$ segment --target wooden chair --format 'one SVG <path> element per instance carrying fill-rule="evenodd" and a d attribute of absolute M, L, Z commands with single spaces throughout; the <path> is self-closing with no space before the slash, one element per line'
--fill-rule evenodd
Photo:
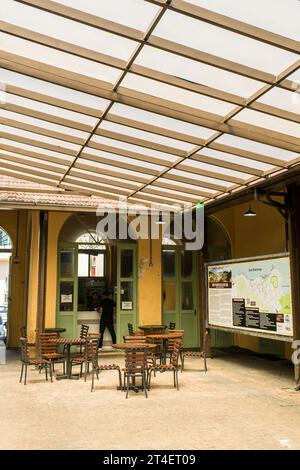
<path fill-rule="evenodd" d="M 184 363 L 185 357 L 192 357 L 203 358 L 204 364 L 204 369 L 205 373 L 208 371 L 206 358 L 207 352 L 207 346 L 209 334 L 207 330 L 204 335 L 203 343 L 203 347 L 202 351 L 183 351 L 182 358 L 182 372 L 184 369 Z"/>
<path fill-rule="evenodd" d="M 174 345 L 177 339 L 180 338 L 182 339 L 182 343 L 183 345 L 184 335 L 184 330 L 174 329 L 170 332 L 173 333 L 175 333 L 179 335 L 181 335 L 176 338 L 172 338 L 168 339 L 168 345 L 167 350 L 166 357 L 171 359 L 174 348 Z M 182 364 L 183 358 L 182 354 L 183 356 L 182 346 L 181 346 L 179 355 L 180 355 L 181 364 Z"/>
<path fill-rule="evenodd" d="M 94 390 L 94 379 L 95 373 L 98 380 L 99 378 L 99 372 L 104 371 L 109 371 L 114 370 L 118 371 L 119 379 L 119 385 L 122 390 L 122 382 L 121 371 L 119 366 L 115 364 L 98 364 L 98 347 L 99 339 L 90 339 L 87 341 L 86 350 L 87 358 L 91 357 L 92 369 L 92 375 L 91 392 L 95 391 Z"/>
<path fill-rule="evenodd" d="M 136 335 L 132 336 L 123 336 L 123 339 L 124 343 L 127 343 L 131 345 L 147 343 L 147 339 L 146 336 L 142 335 Z M 156 348 L 148 352 L 147 361 L 150 366 L 151 364 L 151 366 L 156 364 L 156 360 L 157 358 L 161 360 L 161 354 L 160 349 Z"/>
<path fill-rule="evenodd" d="M 71 357 L 70 361 L 71 373 L 72 375 L 72 367 L 78 365 L 80 366 L 80 378 L 83 374 L 83 365 L 85 365 L 84 378 L 85 383 L 86 381 L 87 375 L 89 372 L 89 367 L 92 362 L 92 348 L 88 346 L 90 341 L 93 340 L 97 343 L 97 350 L 99 346 L 99 342 L 101 335 L 100 333 L 88 333 L 84 346 L 83 350 L 81 344 L 81 351 L 76 356 L 75 352 Z"/>
<path fill-rule="evenodd" d="M 26 337 L 20 337 L 21 358 L 21 362 L 22 366 L 20 378 L 20 383 L 22 382 L 23 374 L 25 367 L 24 381 L 24 385 L 28 384 L 27 383 L 27 370 L 28 366 L 33 365 L 40 368 L 43 367 L 45 368 L 45 377 L 48 381 L 48 366 L 52 383 L 52 370 L 51 363 L 47 359 L 39 358 L 31 358 L 29 355 L 29 347 L 28 342 Z"/>
<path fill-rule="evenodd" d="M 176 387 L 179 391 L 178 371 L 180 367 L 178 363 L 179 362 L 179 358 L 180 352 L 182 345 L 182 340 L 183 339 L 179 338 L 174 342 L 174 347 L 171 358 L 169 364 L 160 364 L 152 367 L 149 372 L 148 387 L 148 389 L 150 389 L 151 383 L 151 377 L 152 371 L 155 372 L 164 372 L 168 371 L 173 372 L 174 380 L 174 387 Z"/>
<path fill-rule="evenodd" d="M 142 381 L 142 390 L 144 390 L 146 398 L 148 397 L 147 393 L 148 371 L 147 361 L 148 351 L 147 347 L 140 346 L 136 346 L 132 345 L 125 349 L 125 358 L 124 381 L 124 389 L 126 389 L 126 398 L 128 398 L 130 383 L 131 381 L 131 386 L 134 388 L 136 384 L 135 382 L 136 378 L 141 377 Z"/>
<path fill-rule="evenodd" d="M 39 342 L 40 358 L 45 359 L 51 363 L 54 372 L 54 365 L 58 363 L 63 363 L 63 372 L 65 375 L 65 355 L 57 352 L 57 345 L 49 340 L 53 340 L 57 339 L 57 333 L 40 333 L 39 338 Z"/>
<path fill-rule="evenodd" d="M 28 338 L 27 334 L 27 330 L 26 326 L 22 326 L 20 329 L 20 334 L 21 338 L 26 338 L 26 339 Z M 35 347 L 36 345 L 35 343 L 31 343 L 27 342 L 27 346 L 30 347 Z"/>

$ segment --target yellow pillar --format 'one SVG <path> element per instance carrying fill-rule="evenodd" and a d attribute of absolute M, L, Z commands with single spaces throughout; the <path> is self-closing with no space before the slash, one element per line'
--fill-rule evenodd
<path fill-rule="evenodd" d="M 46 296 L 45 319 L 45 327 L 48 328 L 55 327 L 56 323 L 56 310 L 57 288 L 57 267 L 58 257 L 58 239 L 60 231 L 64 223 L 69 217 L 72 214 L 63 212 L 49 212 L 48 225 L 48 234 L 47 257 L 46 286 Z"/>
<path fill-rule="evenodd" d="M 138 324 L 161 324 L 162 320 L 162 283 L 161 260 L 161 240 L 152 240 L 152 266 L 149 266 L 150 260 L 150 241 L 141 239 L 138 242 L 138 320 Z"/>
<path fill-rule="evenodd" d="M 31 211 L 31 231 L 29 267 L 28 293 L 27 316 L 27 332 L 30 343 L 35 340 L 35 335 L 37 315 L 38 285 L 38 273 L 39 251 L 39 219 L 40 215 L 39 211 Z"/>

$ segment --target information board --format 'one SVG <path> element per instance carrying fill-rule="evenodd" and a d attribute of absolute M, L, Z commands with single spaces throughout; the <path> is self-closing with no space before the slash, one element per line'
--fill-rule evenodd
<path fill-rule="evenodd" d="M 248 259 L 211 264 L 207 265 L 208 314 L 208 326 L 218 326 L 226 328 L 243 330 L 244 333 L 250 332 L 267 333 L 273 335 L 293 336 L 290 266 L 289 255 L 279 255 L 275 257 L 260 259 Z"/>

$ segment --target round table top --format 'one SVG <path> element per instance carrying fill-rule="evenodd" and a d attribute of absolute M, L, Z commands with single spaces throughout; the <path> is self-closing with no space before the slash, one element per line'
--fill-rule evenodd
<path fill-rule="evenodd" d="M 57 332 L 58 333 L 62 333 L 66 331 L 66 328 L 57 328 L 53 327 L 55 328 L 46 328 L 45 331 L 47 333 Z"/>
<path fill-rule="evenodd" d="M 144 330 L 152 330 L 154 328 L 167 328 L 167 326 L 165 325 L 141 325 L 140 324 L 139 329 Z"/>
<path fill-rule="evenodd" d="M 112 344 L 112 347 L 116 349 L 124 349 L 132 347 L 146 347 L 152 349 L 157 347 L 158 346 L 152 343 L 121 343 L 119 344 Z"/>
<path fill-rule="evenodd" d="M 79 338 L 57 338 L 53 339 L 48 339 L 49 343 L 68 345 L 80 345 L 85 344 L 86 340 Z"/>
<path fill-rule="evenodd" d="M 179 338 L 183 336 L 183 334 L 181 333 L 169 333 L 165 334 L 154 334 L 146 335 L 146 338 L 161 339 L 168 339 Z"/>

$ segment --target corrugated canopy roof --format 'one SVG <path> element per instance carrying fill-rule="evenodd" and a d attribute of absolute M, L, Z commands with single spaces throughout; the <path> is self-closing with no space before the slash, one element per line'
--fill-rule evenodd
<path fill-rule="evenodd" d="M 51 186 L 77 191 L 87 191 L 98 196 L 111 199 L 125 196 L 129 202 L 162 204 L 208 202 L 288 170 L 300 160 L 300 27 L 300 2 L 296 0 L 253 0 L 249 2 L 225 0 L 0 0 L 0 81 L 2 85 L 0 117 L 0 173 Z"/>

